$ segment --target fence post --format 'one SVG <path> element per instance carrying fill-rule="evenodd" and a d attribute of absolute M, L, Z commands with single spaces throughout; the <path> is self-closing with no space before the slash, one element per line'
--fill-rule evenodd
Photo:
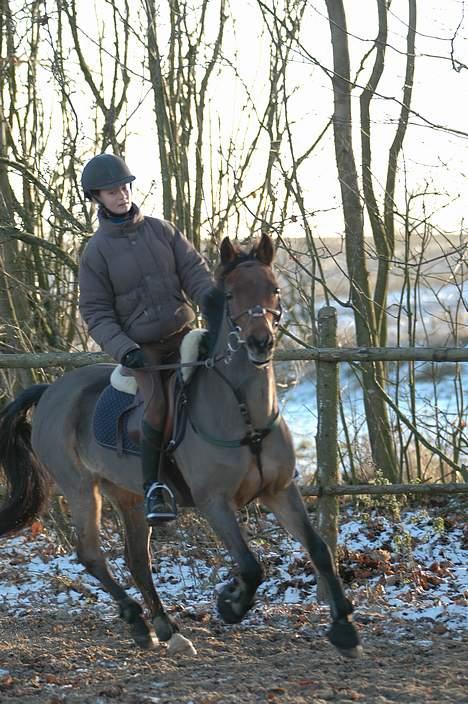
<path fill-rule="evenodd" d="M 337 435 L 338 411 L 338 364 L 334 362 L 326 362 L 318 360 L 317 365 L 317 413 L 318 417 L 316 441 L 317 459 L 317 480 L 320 488 L 338 484 Z M 338 527 L 338 498 L 334 496 L 320 496 L 317 503 L 317 529 L 329 546 L 335 559 Z M 318 313 L 318 347 L 335 348 L 337 344 L 337 317 L 335 308 L 327 306 L 320 309 Z M 319 600 L 324 600 L 325 596 L 322 586 L 319 581 L 317 594 Z"/>

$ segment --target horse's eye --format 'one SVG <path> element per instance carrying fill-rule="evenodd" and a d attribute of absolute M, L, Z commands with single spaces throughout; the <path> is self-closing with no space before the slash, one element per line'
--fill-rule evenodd
<path fill-rule="evenodd" d="M 279 295 L 281 290 L 279 287 L 276 287 L 273 292 L 275 294 Z"/>
<path fill-rule="evenodd" d="M 233 296 L 233 295 L 231 291 L 227 291 L 225 294 L 226 300 L 231 300 Z"/>

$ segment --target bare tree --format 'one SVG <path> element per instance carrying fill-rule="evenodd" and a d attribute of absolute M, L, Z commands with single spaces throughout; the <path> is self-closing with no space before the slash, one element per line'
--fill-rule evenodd
<path fill-rule="evenodd" d="M 345 226 L 346 257 L 350 288 L 350 295 L 354 310 L 357 344 L 364 346 L 378 345 L 380 341 L 376 310 L 371 294 L 366 257 L 363 210 L 352 138 L 351 92 L 352 87 L 345 11 L 342 0 L 326 0 L 328 11 L 333 53 L 333 74 L 334 110 L 333 121 L 336 159 L 339 177 Z M 387 407 L 378 389 L 375 365 L 365 364 L 362 368 L 365 407 L 370 440 L 374 462 L 393 482 L 397 477 L 395 452 Z M 374 219 L 378 220 L 371 202 L 369 206 Z M 378 65 L 374 73 L 381 69 Z M 368 178 L 369 169 L 365 169 Z M 384 245 L 379 245 L 381 252 Z M 371 91 L 371 83 L 367 89 Z M 379 310 L 379 319 L 382 314 Z"/>
<path fill-rule="evenodd" d="M 196 12 L 197 18 L 195 30 L 189 30 L 189 15 L 193 14 L 193 7 L 185 0 L 168 3 L 170 30 L 164 61 L 157 25 L 158 14 L 154 0 L 145 0 L 149 68 L 153 91 L 163 192 L 163 209 L 164 217 L 175 222 L 194 243 L 200 249 L 200 231 L 202 203 L 204 198 L 205 114 L 208 86 L 221 51 L 226 17 L 226 0 L 219 0 L 217 21 L 214 39 L 207 44 L 205 35 L 210 3 L 204 0 Z M 192 154 L 194 158 L 195 168 L 191 168 Z"/>
<path fill-rule="evenodd" d="M 64 204 L 69 172 L 58 167 L 53 174 L 45 165 L 52 121 L 47 100 L 43 95 L 45 61 L 42 51 L 46 29 L 39 2 L 12 12 L 9 2 L 3 2 L 0 17 L 0 242 L 1 255 L 0 278 L 1 282 L 0 309 L 3 350 L 8 351 L 38 351 L 44 349 L 68 349 L 76 336 L 76 258 L 68 253 L 73 247 L 71 233 L 81 233 L 85 228 Z M 22 385 L 38 378 L 38 372 L 20 372 L 18 380 Z M 6 381 L 7 385 L 16 383 L 13 372 Z"/>
<path fill-rule="evenodd" d="M 462 227 L 458 246 L 445 242 L 447 276 L 459 287 L 456 309 L 446 305 L 423 260 L 442 234 L 435 231 L 429 213 L 416 215 L 416 205 L 431 198 L 429 186 L 411 191 L 405 182 L 403 145 L 407 142 L 410 115 L 429 127 L 441 128 L 414 110 L 412 90 L 415 67 L 416 0 L 408 0 L 407 42 L 398 59 L 405 75 L 391 99 L 398 114 L 386 157 L 374 155 L 381 136 L 375 124 L 385 69 L 391 67 L 388 26 L 394 19 L 385 0 L 376 0 L 378 23 L 375 40 L 365 48 L 355 77 L 351 73 L 347 29 L 343 1 L 326 2 L 333 49 L 333 68 L 307 51 L 303 43 L 314 37 L 321 8 L 304 0 L 259 0 L 248 7 L 263 61 L 254 79 L 242 62 L 243 47 L 234 35 L 245 31 L 243 7 L 228 0 L 192 4 L 185 0 L 106 1 L 97 5 L 92 23 L 89 4 L 62 0 L 50 7 L 41 0 L 27 4 L 3 0 L 0 4 L 0 341 L 3 350 L 34 351 L 86 348 L 88 341 L 77 314 L 77 269 L 81 250 L 94 226 L 95 208 L 84 200 L 79 181 L 84 160 L 106 148 L 126 156 L 130 145 L 144 136 L 162 185 L 162 216 L 174 221 L 196 244 L 215 256 L 219 239 L 226 234 L 242 237 L 267 229 L 277 238 L 285 308 L 283 335 L 289 336 L 289 344 L 316 345 L 316 313 L 322 303 L 353 311 L 354 325 L 350 325 L 344 343 L 384 346 L 395 331 L 402 344 L 426 343 L 440 319 L 453 340 L 463 340 L 466 311 L 463 302 L 466 268 L 456 260 L 467 241 Z M 462 457 L 466 435 L 462 426 L 466 406 L 460 374 L 451 381 L 458 408 L 456 418 L 438 411 L 436 426 L 418 419 L 417 369 L 410 365 L 393 370 L 376 363 L 359 367 L 374 466 L 382 468 L 390 479 L 414 470 L 422 478 L 434 461 L 418 433 L 430 433 L 446 448 L 451 436 L 454 456 Z M 315 217 L 329 208 L 314 200 L 312 191 L 322 174 L 323 159 L 315 159 L 315 150 L 328 154 L 334 147 L 344 219 L 343 241 L 319 240 Z M 361 417 L 355 427 L 346 427 L 343 460 L 355 476 L 361 455 L 352 456 L 363 437 Z M 230 126 L 217 92 L 220 81 L 239 94 L 239 116 Z M 360 153 L 353 151 L 351 98 L 359 95 L 360 115 L 353 129 L 360 128 Z M 329 93 L 318 80 L 311 84 L 317 74 L 333 81 L 334 111 L 330 118 Z M 389 285 L 401 276 L 400 303 L 389 305 Z M 422 291 L 431 292 L 434 313 L 429 320 L 423 314 Z M 455 57 L 455 33 L 447 63 L 460 73 L 467 68 Z M 19 383 L 44 376 L 46 372 L 27 372 Z M 400 451 L 397 463 L 388 408 Z M 308 69 L 297 78 L 298 58 Z M 5 386 L 16 382 L 13 372 L 5 378 Z M 440 452 L 440 472 L 446 472 L 446 461 Z M 363 238 L 368 220 L 373 238 Z M 405 418 L 397 402 L 410 408 Z M 303 135 L 305 119 L 311 134 Z"/>

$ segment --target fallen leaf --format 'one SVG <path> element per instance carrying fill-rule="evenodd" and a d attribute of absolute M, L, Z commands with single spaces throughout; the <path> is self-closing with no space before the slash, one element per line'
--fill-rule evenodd
<path fill-rule="evenodd" d="M 43 532 L 44 528 L 43 522 L 39 520 L 35 520 L 31 525 L 30 529 L 32 538 L 35 538 L 41 533 Z"/>
<path fill-rule="evenodd" d="M 11 687 L 14 683 L 13 677 L 9 674 L 7 674 L 0 678 L 0 689 L 5 689 Z"/>

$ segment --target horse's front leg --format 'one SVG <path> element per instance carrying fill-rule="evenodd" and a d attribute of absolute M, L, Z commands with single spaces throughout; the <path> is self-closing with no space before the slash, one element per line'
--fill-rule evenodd
<path fill-rule="evenodd" d="M 346 598 L 341 581 L 337 574 L 330 550 L 325 542 L 312 526 L 300 494 L 295 484 L 290 484 L 287 488 L 275 494 L 267 493 L 259 498 L 276 516 L 285 529 L 302 544 L 309 554 L 316 570 L 322 579 L 325 586 L 332 617 L 332 625 L 327 635 L 332 644 L 344 655 L 350 657 L 357 657 L 362 649 L 359 636 L 351 618 L 353 607 L 351 602 Z"/>
<path fill-rule="evenodd" d="M 240 622 L 248 610 L 253 606 L 255 594 L 263 579 L 263 571 L 259 563 L 249 548 L 241 532 L 234 510 L 224 496 L 216 496 L 198 500 L 197 505 L 204 514 L 214 531 L 222 541 L 239 568 L 239 575 L 231 580 L 219 593 L 217 605 L 220 616 L 226 623 L 236 623 Z"/>

